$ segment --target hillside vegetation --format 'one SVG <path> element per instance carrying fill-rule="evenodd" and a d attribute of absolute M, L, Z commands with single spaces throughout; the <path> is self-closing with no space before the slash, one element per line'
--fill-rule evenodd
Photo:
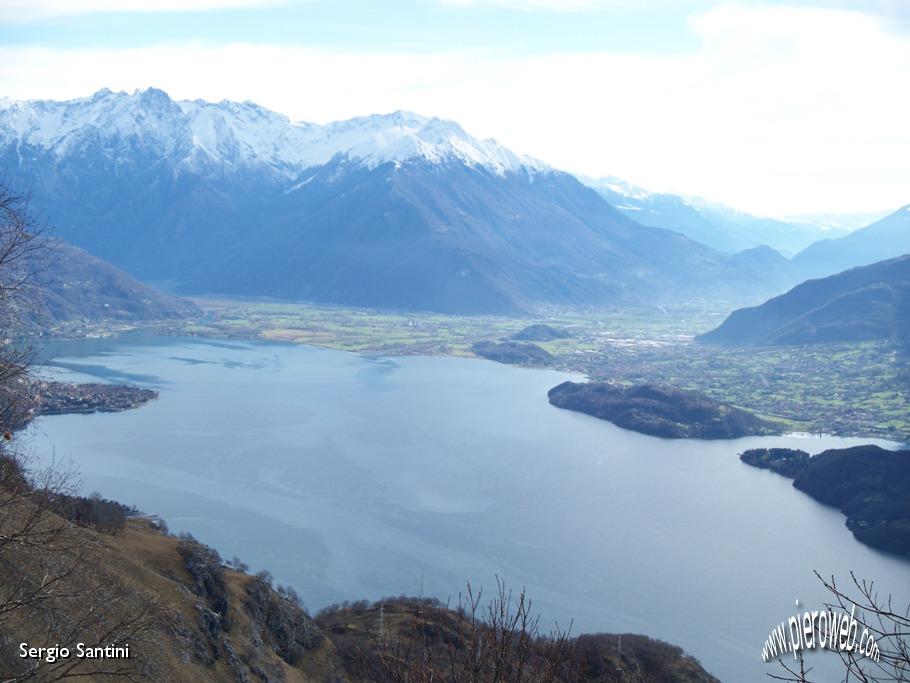
<path fill-rule="evenodd" d="M 564 329 L 556 328 L 550 325 L 537 323 L 530 325 L 512 335 L 511 339 L 518 341 L 530 341 L 543 342 L 570 338 L 571 334 Z"/>
<path fill-rule="evenodd" d="M 182 320 L 202 314 L 200 309 L 190 301 L 160 291 L 140 282 L 121 270 L 83 250 L 58 240 L 42 240 L 35 251 L 29 254 L 28 263 L 34 295 L 18 313 L 19 320 L 30 329 L 44 334 L 56 332 L 70 333 L 80 325 L 102 322 L 126 323 Z"/>
<path fill-rule="evenodd" d="M 499 342 L 487 341 L 483 341 L 473 344 L 471 349 L 474 354 L 486 359 L 508 364 L 535 366 L 547 366 L 555 360 L 550 353 L 535 344 L 512 341 Z"/>

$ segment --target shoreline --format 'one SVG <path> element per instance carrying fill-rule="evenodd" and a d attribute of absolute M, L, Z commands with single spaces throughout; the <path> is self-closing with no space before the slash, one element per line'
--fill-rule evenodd
<path fill-rule="evenodd" d="M 275 343 L 375 356 L 394 357 L 421 356 L 431 357 L 482 358 L 470 348 L 478 341 L 504 338 L 541 318 L 465 317 L 420 313 L 415 314 L 323 307 L 305 304 L 192 299 L 202 306 L 269 306 L 262 318 L 250 321 L 250 325 L 198 325 L 211 315 L 211 308 L 203 318 L 176 324 L 172 321 L 115 325 L 95 324 L 82 335 L 63 335 L 44 339 L 50 343 L 125 337 L 134 334 L 147 334 L 151 336 Z M 702 359 L 702 349 L 691 343 L 684 344 L 678 330 L 633 330 L 644 323 L 636 317 L 630 330 L 623 332 L 629 343 L 636 338 L 643 361 L 634 352 L 629 356 L 622 355 L 628 344 L 613 348 L 608 341 L 617 335 L 613 327 L 600 331 L 603 319 L 586 319 L 582 316 L 559 318 L 555 315 L 547 322 L 577 330 L 576 338 L 538 345 L 552 354 L 549 365 L 513 364 L 518 367 L 545 368 L 584 376 L 587 381 L 614 381 L 623 375 L 606 376 L 597 369 L 604 363 L 629 364 L 628 372 L 639 372 L 639 376 L 627 376 L 633 383 L 642 381 L 639 364 L 657 362 L 651 374 L 659 372 L 662 364 L 669 364 L 671 370 L 690 358 L 695 364 Z M 819 431 L 836 436 L 884 439 L 904 444 L 910 443 L 910 431 L 862 424 L 871 419 L 883 425 L 906 419 L 902 412 L 870 412 L 870 408 L 859 408 L 867 414 L 851 415 L 826 407 L 824 400 L 798 417 L 774 409 L 775 405 L 744 400 L 731 392 L 762 392 L 758 386 L 730 386 L 688 377 L 688 381 L 667 381 L 668 386 L 699 391 L 717 400 L 746 410 L 759 417 L 782 422 L 795 433 Z M 297 328 L 287 335 L 277 334 L 274 325 L 283 324 L 287 309 L 302 317 L 296 324 L 303 325 L 312 316 L 328 315 L 330 319 L 314 321 L 312 329 L 304 334 Z M 353 340 L 341 339 L 338 329 L 332 338 L 321 334 L 320 329 L 342 324 L 356 336 Z M 597 352 L 587 348 L 604 334 L 608 334 L 606 345 Z M 668 348 L 652 346 L 655 338 L 675 339 Z M 727 352 L 733 369 L 743 362 L 733 350 Z M 620 316 L 614 326 L 623 327 L 623 314 L 606 314 L 606 319 Z M 364 331 L 354 325 L 365 320 L 368 330 Z M 817 384 L 808 379 L 801 389 Z M 817 354 L 817 349 L 809 349 L 806 353 Z M 844 429 L 832 422 L 844 422 Z M 467 326 L 453 331 L 448 327 Z"/>
<path fill-rule="evenodd" d="M 206 335 L 174 332 L 170 334 L 158 334 L 155 329 L 143 328 L 135 328 L 126 331 L 94 337 L 92 339 L 112 340 L 118 338 L 127 338 L 131 334 L 146 334 L 154 337 L 205 341 L 209 339 L 214 341 L 227 340 L 297 347 L 307 347 L 315 349 L 340 352 L 369 357 L 445 357 L 484 360 L 491 362 L 499 362 L 473 354 L 429 353 L 420 352 L 408 353 L 394 353 L 379 351 L 360 351 L 340 348 L 327 344 L 318 344 L 235 335 Z M 784 430 L 779 436 L 791 436 L 804 439 L 830 437 L 883 440 L 893 443 L 899 448 L 907 448 L 910 442 L 889 434 L 871 432 L 826 430 L 822 432 L 809 431 L 798 429 Z M 557 364 L 543 367 L 527 365 L 504 364 L 530 370 L 549 370 L 579 375 L 587 382 L 594 381 L 583 367 L 576 367 L 566 364 Z M 793 424 L 793 419 L 753 411 L 749 411 L 760 417 L 782 420 L 786 424 Z M 87 338 L 81 338 L 46 340 L 57 343 L 80 342 Z M 117 411 L 84 411 L 88 412 L 119 412 Z M 143 404 L 124 408 L 128 410 Z M 81 411 L 68 411 L 74 413 Z"/>

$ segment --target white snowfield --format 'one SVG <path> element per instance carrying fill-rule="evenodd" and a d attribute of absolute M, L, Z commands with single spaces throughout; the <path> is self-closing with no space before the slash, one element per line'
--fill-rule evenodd
<path fill-rule="evenodd" d="M 62 156 L 88 142 L 100 142 L 113 154 L 120 145 L 140 144 L 151 151 L 173 158 L 190 167 L 201 165 L 239 166 L 265 165 L 291 177 L 310 167 L 322 165 L 339 155 L 371 168 L 389 162 L 403 162 L 419 158 L 435 163 L 454 161 L 485 168 L 500 175 L 510 172 L 550 170 L 543 162 L 511 151 L 492 140 L 479 140 L 466 133 L 457 123 L 401 111 L 390 114 L 359 117 L 323 125 L 291 121 L 286 117 L 250 102 L 173 101 L 162 91 L 152 88 L 130 94 L 104 89 L 89 97 L 65 101 L 39 100 L 18 101 L 0 100 L 0 143 L 33 146 Z"/>

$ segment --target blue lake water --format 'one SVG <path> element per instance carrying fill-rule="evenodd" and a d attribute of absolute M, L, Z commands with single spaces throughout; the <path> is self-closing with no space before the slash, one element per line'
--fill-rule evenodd
<path fill-rule="evenodd" d="M 40 459 L 69 459 L 80 472 L 84 492 L 96 491 L 164 518 L 173 532 L 189 531 L 228 558 L 237 555 L 255 570 L 268 568 L 279 582 L 294 585 L 312 611 L 334 601 L 404 594 L 454 598 L 466 583 L 491 586 L 498 574 L 514 587 L 526 586 L 545 624 L 574 620 L 573 631 L 640 632 L 681 645 L 724 681 L 761 681 L 772 667 L 760 661 L 761 646 L 771 628 L 795 612 L 794 599 L 813 609 L 826 597 L 811 570 L 847 579 L 851 569 L 906 603 L 910 600 L 910 564 L 855 542 L 839 511 L 819 505 L 780 476 L 741 464 L 736 455 L 755 446 L 789 446 L 814 451 L 872 440 L 806 437 L 745 438 L 733 441 L 673 441 L 644 436 L 547 404 L 546 390 L 570 376 L 560 372 L 522 369 L 479 360 L 438 357 L 379 358 L 289 345 L 172 338 L 126 337 L 52 345 L 52 374 L 63 379 L 136 383 L 160 390 L 159 400 L 126 413 L 58 416 L 39 419 L 31 433 L 31 447 Z M 809 659 L 820 671 L 835 670 L 836 655 L 825 652 Z"/>

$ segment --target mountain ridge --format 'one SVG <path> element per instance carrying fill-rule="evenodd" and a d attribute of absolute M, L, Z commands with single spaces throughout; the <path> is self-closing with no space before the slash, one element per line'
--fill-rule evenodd
<path fill-rule="evenodd" d="M 606 176 L 599 178 L 581 177 L 582 182 L 593 188 L 626 215 L 645 225 L 676 230 L 695 240 L 724 252 L 733 253 L 762 246 L 768 246 L 780 252 L 792 255 L 829 234 L 839 236 L 847 234 L 848 230 L 833 225 L 831 221 L 793 220 L 756 216 L 715 202 L 663 192 L 651 192 L 614 176 Z"/>
<path fill-rule="evenodd" d="M 155 289 L 132 278 L 128 274 L 79 248 L 59 240 L 43 239 L 40 247 L 29 254 L 26 267 L 31 274 L 26 301 L 11 301 L 17 310 L 17 324 L 43 335 L 65 334 L 82 325 L 100 323 L 144 323 L 180 320 L 202 314 L 200 309 L 192 302 Z"/>
<path fill-rule="evenodd" d="M 362 116 L 321 125 L 308 122 L 292 122 L 287 117 L 249 101 L 239 103 L 226 100 L 213 104 L 203 100 L 173 100 L 163 91 L 152 87 L 129 94 L 103 89 L 88 97 L 64 101 L 44 100 L 11 101 L 0 107 L 0 142 L 14 140 L 62 156 L 97 131 L 107 132 L 108 142 L 137 135 L 157 144 L 166 154 L 181 155 L 187 164 L 213 162 L 229 165 L 264 165 L 289 176 L 311 167 L 324 165 L 338 155 L 360 160 L 368 167 L 420 157 L 435 161 L 456 159 L 501 173 L 522 168 L 541 170 L 549 169 L 542 161 L 514 153 L 492 140 L 479 140 L 467 134 L 458 123 L 401 110 L 390 113 Z"/>
<path fill-rule="evenodd" d="M 793 265 L 808 277 L 824 277 L 853 267 L 864 266 L 904 254 L 910 253 L 910 203 L 879 220 L 841 238 L 817 241 L 793 257 Z"/>
<path fill-rule="evenodd" d="M 735 310 L 720 326 L 698 338 L 702 342 L 741 345 L 783 345 L 840 341 L 894 340 L 910 345 L 910 254 L 865 266 L 858 267 L 824 278 L 809 280 L 758 306 Z"/>
<path fill-rule="evenodd" d="M 32 191 L 33 201 L 64 238 L 144 280 L 173 282 L 178 292 L 264 296 L 402 310 L 431 310 L 450 313 L 520 313 L 552 307 L 609 307 L 719 299 L 747 304 L 783 290 L 794 281 L 782 268 L 769 269 L 754 254 L 734 259 L 670 230 L 640 226 L 571 175 L 466 133 L 458 124 L 402 112 L 322 125 L 297 123 L 251 103 L 173 101 L 163 91 L 151 89 L 130 94 L 100 91 L 91 97 L 59 103 L 44 101 L 8 104 L 0 113 L 0 170 Z"/>

